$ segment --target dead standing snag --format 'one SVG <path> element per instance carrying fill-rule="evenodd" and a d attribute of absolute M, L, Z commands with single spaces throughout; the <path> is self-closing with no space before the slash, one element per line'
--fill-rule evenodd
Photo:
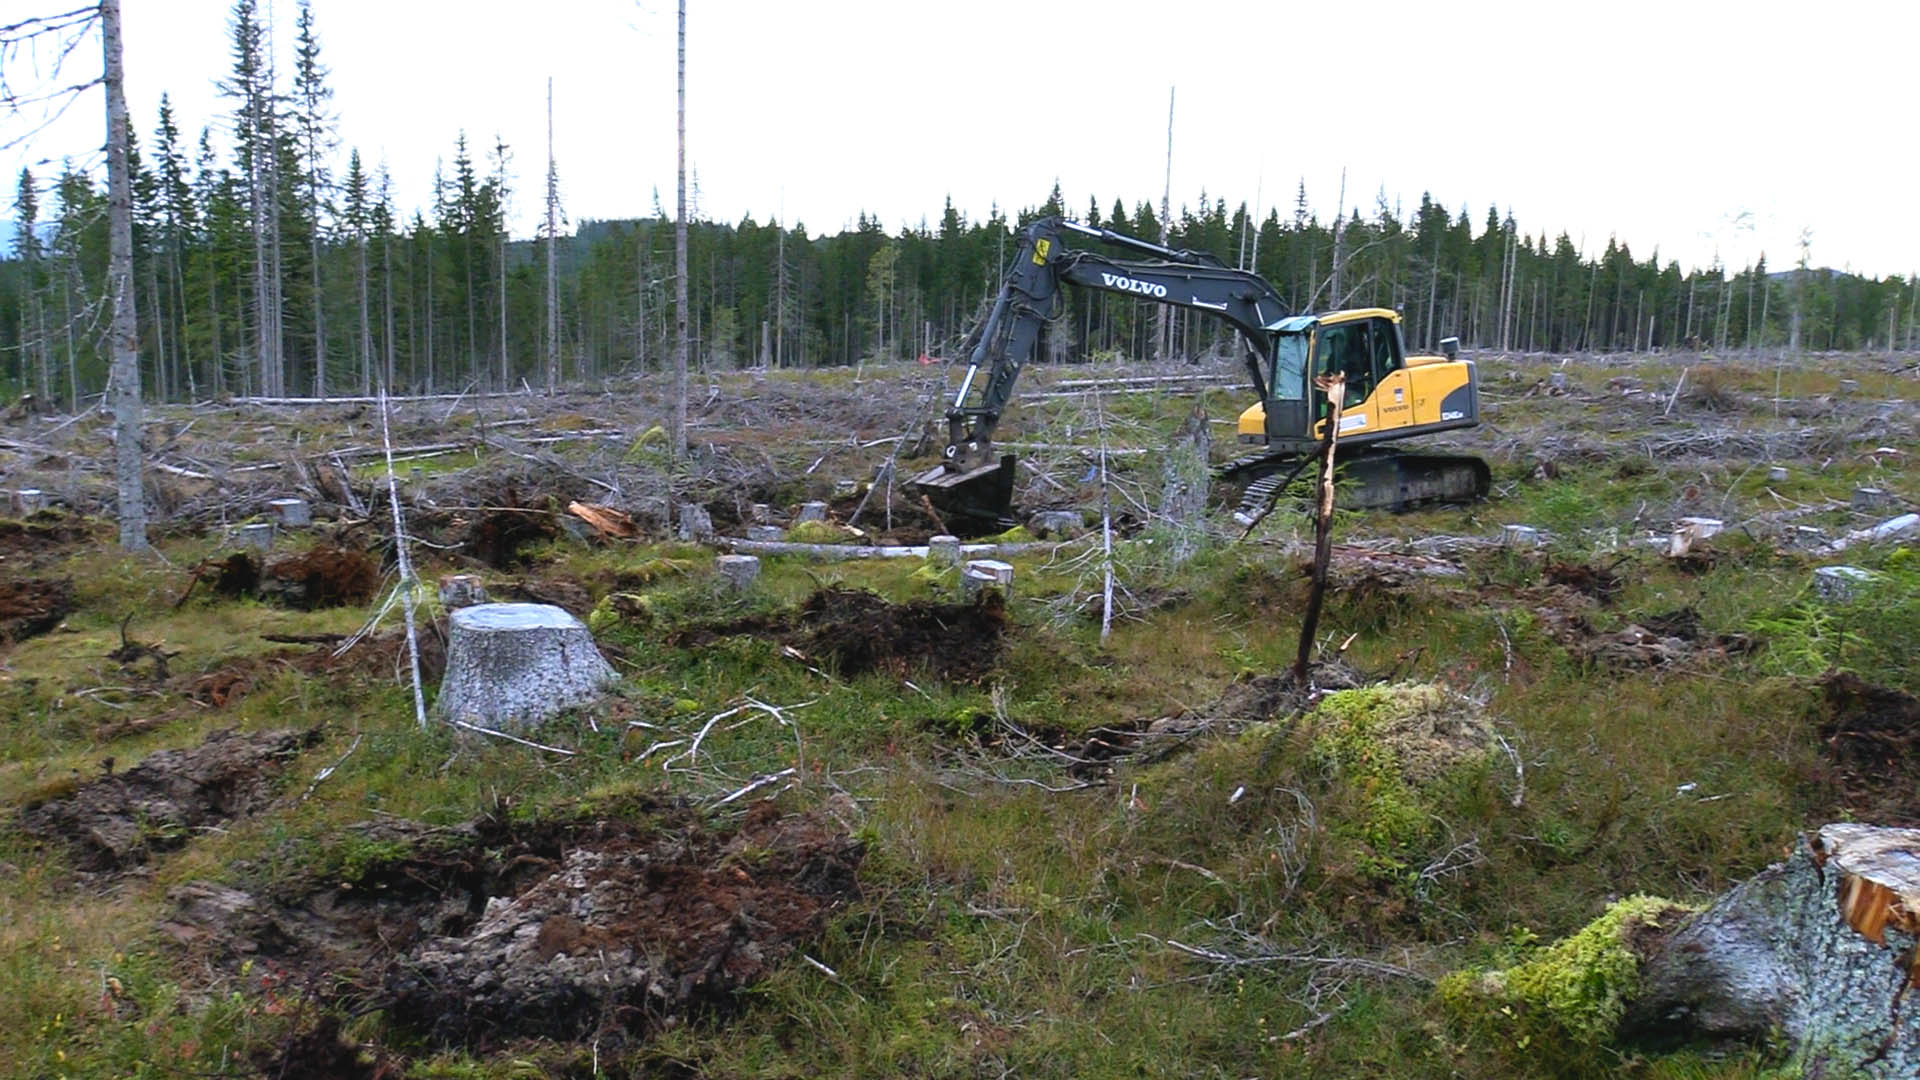
<path fill-rule="evenodd" d="M 1334 475 L 1337 441 L 1345 390 L 1343 374 L 1336 373 L 1315 379 L 1315 386 L 1325 393 L 1327 405 L 1326 436 L 1322 452 L 1323 461 L 1316 521 L 1316 541 L 1311 594 L 1302 628 L 1293 674 L 1296 685 L 1306 686 L 1314 639 L 1324 600 L 1328 569 L 1332 555 L 1331 527 L 1334 504 Z"/>

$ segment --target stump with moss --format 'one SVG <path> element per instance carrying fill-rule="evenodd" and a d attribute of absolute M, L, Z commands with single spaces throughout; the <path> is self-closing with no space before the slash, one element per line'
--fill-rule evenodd
<path fill-rule="evenodd" d="M 1779 1046 L 1805 1075 L 1890 1078 L 1920 1076 L 1920 1022 L 1906 997 L 1920 980 L 1920 830 L 1831 823 L 1782 863 L 1770 866 L 1696 913 L 1663 900 L 1640 896 L 1621 902 L 1581 931 L 1504 970 L 1457 972 L 1440 982 L 1440 999 L 1471 1025 L 1495 1027 L 1521 1047 L 1597 1048 L 1617 1043 L 1668 1046 L 1690 1043 L 1735 1042 Z"/>

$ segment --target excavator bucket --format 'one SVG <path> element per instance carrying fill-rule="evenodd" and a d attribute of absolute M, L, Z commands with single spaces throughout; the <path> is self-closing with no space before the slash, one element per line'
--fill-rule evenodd
<path fill-rule="evenodd" d="M 1002 455 L 999 463 L 963 471 L 950 469 L 944 463 L 915 477 L 909 482 L 910 489 L 926 498 L 946 524 L 956 535 L 975 536 L 1003 530 L 1008 527 L 1016 475 L 1014 454 Z"/>

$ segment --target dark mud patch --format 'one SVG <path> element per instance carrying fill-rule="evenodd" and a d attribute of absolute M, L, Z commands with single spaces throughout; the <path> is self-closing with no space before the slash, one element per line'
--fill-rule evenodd
<path fill-rule="evenodd" d="M 1920 698 L 1900 690 L 1869 683 L 1850 672 L 1834 672 L 1820 680 L 1825 709 L 1818 730 L 1831 784 L 1835 787 L 1840 806 L 1858 820 L 1886 826 L 1920 827 Z"/>
<path fill-rule="evenodd" d="M 897 605 L 870 591 L 834 587 L 816 591 L 795 610 L 782 615 L 760 616 L 685 629 L 669 637 L 669 643 L 682 648 L 695 648 L 726 636 L 751 635 L 777 641 L 799 652 L 807 661 L 824 664 L 848 678 L 877 671 L 899 676 L 925 670 L 952 682 L 977 682 L 991 672 L 999 660 L 1008 623 L 1003 598 L 989 591 L 976 603 L 913 603 Z"/>
<path fill-rule="evenodd" d="M 198 747 L 155 752 L 123 773 L 113 773 L 111 758 L 102 763 L 107 775 L 81 785 L 67 795 L 24 808 L 20 815 L 20 829 L 38 839 L 68 847 L 78 868 L 90 872 L 116 872 L 136 868 L 157 854 L 184 846 L 196 832 L 254 812 L 269 804 L 277 792 L 279 775 L 298 753 L 318 740 L 318 730 L 301 733 L 284 730 L 245 735 L 227 729 L 210 735 Z"/>
<path fill-rule="evenodd" d="M 74 588 L 72 578 L 57 579 L 17 579 L 0 582 L 0 647 L 51 631 L 72 611 Z"/>
<path fill-rule="evenodd" d="M 830 517 L 834 521 L 852 522 L 855 511 L 862 511 L 857 526 L 869 533 L 871 544 L 924 545 L 931 536 L 948 532 L 948 526 L 916 498 L 897 487 L 892 493 L 890 507 L 888 493 L 884 488 L 873 491 L 870 498 L 864 493 L 836 498 L 829 502 Z M 862 499 L 866 499 L 865 509 L 861 510 Z"/>
<path fill-rule="evenodd" d="M 379 582 L 379 567 L 376 561 L 364 552 L 321 544 L 307 551 L 273 560 L 265 567 L 258 586 L 261 597 L 291 608 L 304 610 L 363 605 L 371 600 Z"/>
<path fill-rule="evenodd" d="M 763 803 L 734 828 L 713 827 L 685 808 L 668 807 L 630 818 L 536 824 L 492 819 L 444 830 L 383 821 L 361 828 L 346 851 L 403 852 L 369 861 L 350 858 L 332 872 L 254 892 L 199 881 L 171 890 L 174 912 L 161 926 L 168 936 L 231 967 L 246 959 L 264 962 L 345 1009 L 378 1009 L 432 1044 L 482 1052 L 526 1038 L 602 1041 L 613 1046 L 640 1040 L 660 1025 L 723 1009 L 821 931 L 830 913 L 854 896 L 863 847 L 842 826 L 819 814 L 783 814 Z"/>

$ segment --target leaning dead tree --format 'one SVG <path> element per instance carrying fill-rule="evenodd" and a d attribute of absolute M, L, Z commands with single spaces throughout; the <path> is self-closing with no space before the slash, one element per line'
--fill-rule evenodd
<path fill-rule="evenodd" d="M 1315 526 L 1315 549 L 1310 596 L 1303 622 L 1293 674 L 1295 685 L 1307 686 L 1314 639 L 1323 603 L 1332 551 L 1331 528 L 1335 494 L 1334 479 L 1339 422 L 1344 400 L 1344 375 L 1336 374 L 1315 379 L 1315 384 L 1325 395 L 1327 403 L 1326 438 L 1322 452 L 1322 466 Z"/>
<path fill-rule="evenodd" d="M 124 88 L 119 0 L 103 0 L 100 6 L 106 98 L 109 205 L 109 285 L 112 302 L 111 371 L 120 544 L 127 551 L 147 548 L 145 494 L 140 441 L 142 409 L 139 375 L 138 331 L 133 284 L 132 190 L 128 149 L 128 116 Z"/>
<path fill-rule="evenodd" d="M 689 358 L 687 198 L 685 112 L 685 44 L 686 10 L 685 0 L 680 0 L 678 7 L 678 193 L 675 232 L 675 284 L 676 328 L 674 402 L 671 429 L 673 457 L 676 462 L 685 461 L 688 447 L 687 427 L 688 368 Z"/>

